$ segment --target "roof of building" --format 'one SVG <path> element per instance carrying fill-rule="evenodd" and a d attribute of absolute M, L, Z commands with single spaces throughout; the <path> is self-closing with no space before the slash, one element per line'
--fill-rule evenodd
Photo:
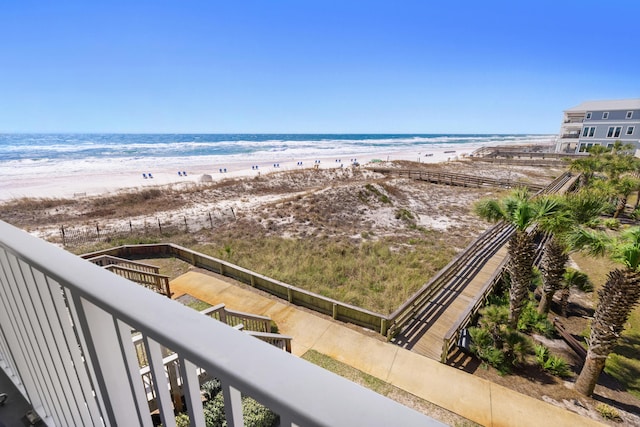
<path fill-rule="evenodd" d="M 586 101 L 574 107 L 565 110 L 565 112 L 607 111 L 610 110 L 633 110 L 640 109 L 640 97 L 635 99 L 611 100 L 606 100 Z"/>

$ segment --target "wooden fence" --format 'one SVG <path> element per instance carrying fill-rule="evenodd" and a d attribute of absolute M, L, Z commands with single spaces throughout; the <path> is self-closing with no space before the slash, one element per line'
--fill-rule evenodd
<path fill-rule="evenodd" d="M 484 187 L 512 188 L 519 187 L 527 187 L 534 191 L 538 191 L 545 187 L 543 185 L 507 179 L 499 179 L 488 177 L 456 173 L 415 169 L 372 168 L 372 171 L 388 175 L 391 174 L 412 179 L 425 181 L 437 184 L 477 188 Z"/>
<path fill-rule="evenodd" d="M 332 317 L 337 320 L 358 325 L 378 332 L 386 336 L 387 331 L 387 316 L 364 309 L 310 292 L 265 276 L 216 258 L 196 252 L 174 244 L 149 244 L 145 245 L 127 245 L 82 255 L 87 258 L 105 255 L 128 258 L 132 257 L 149 258 L 167 256 L 172 256 L 198 267 L 229 277 L 286 300 L 293 304 L 305 307 Z"/>
<path fill-rule="evenodd" d="M 131 220 L 124 224 L 97 224 L 89 227 L 75 227 L 60 226 L 60 238 L 63 246 L 76 246 L 90 244 L 98 242 L 108 242 L 118 238 L 141 235 L 148 236 L 155 236 L 196 231 L 207 228 L 213 229 L 236 220 L 236 213 L 232 208 L 213 212 L 205 212 L 200 214 L 171 219 L 149 218 L 141 220 Z"/>

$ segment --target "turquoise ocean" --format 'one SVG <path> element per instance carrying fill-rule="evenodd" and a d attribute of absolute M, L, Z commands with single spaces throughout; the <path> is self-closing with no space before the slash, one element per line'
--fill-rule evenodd
<path fill-rule="evenodd" d="M 231 172 L 235 165 L 266 167 L 278 163 L 288 163 L 305 160 L 305 166 L 314 159 L 342 159 L 344 163 L 365 153 L 368 158 L 357 158 L 361 163 L 396 152 L 415 153 L 416 158 L 429 152 L 483 146 L 534 143 L 548 143 L 554 140 L 552 135 L 495 134 L 241 134 L 0 134 L 0 191 L 13 194 L 13 188 L 39 184 L 40 180 L 70 179 L 78 181 L 83 177 L 134 174 L 139 177 L 146 172 L 169 171 L 194 171 L 212 173 L 228 167 Z M 26 187 L 15 194 L 28 195 L 30 190 Z"/>

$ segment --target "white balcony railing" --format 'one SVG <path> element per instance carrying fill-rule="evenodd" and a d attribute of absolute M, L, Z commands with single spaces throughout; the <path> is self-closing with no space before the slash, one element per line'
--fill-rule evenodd
<path fill-rule="evenodd" d="M 131 335 L 133 330 L 141 332 L 150 364 L 149 369 L 163 426 L 175 426 L 168 376 L 163 363 L 163 347 L 176 353 L 180 370 L 180 381 L 192 426 L 205 426 L 197 370 L 202 369 L 222 382 L 227 420 L 230 426 L 242 426 L 241 395 L 249 395 L 279 415 L 281 426 L 428 426 L 441 424 L 432 419 L 271 346 L 156 293 L 142 287 L 0 221 L 0 365 L 48 426 L 152 426 L 146 392 Z"/>

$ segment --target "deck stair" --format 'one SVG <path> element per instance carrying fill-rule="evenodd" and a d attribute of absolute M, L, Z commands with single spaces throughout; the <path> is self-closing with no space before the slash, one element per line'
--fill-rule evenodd
<path fill-rule="evenodd" d="M 171 294 L 169 280 L 169 276 L 160 274 L 158 267 L 152 265 L 130 260 L 109 255 L 100 255 L 100 256 L 89 258 L 87 260 L 108 270 L 113 273 L 139 284 L 158 293 L 162 294 L 170 298 Z"/>
<path fill-rule="evenodd" d="M 271 318 L 227 309 L 223 303 L 200 311 L 200 313 L 225 323 L 252 336 L 291 354 L 291 345 L 292 337 L 276 333 L 271 333 Z M 154 411 L 157 407 L 157 398 L 151 374 L 152 367 L 150 365 L 144 341 L 141 334 L 135 332 L 131 337 L 136 351 L 136 355 L 150 410 Z M 180 399 L 182 383 L 180 372 L 180 358 L 170 349 L 162 347 L 162 363 L 171 387 L 171 393 L 174 403 L 180 405 Z M 212 378 L 201 369 L 196 369 L 200 383 Z"/>

